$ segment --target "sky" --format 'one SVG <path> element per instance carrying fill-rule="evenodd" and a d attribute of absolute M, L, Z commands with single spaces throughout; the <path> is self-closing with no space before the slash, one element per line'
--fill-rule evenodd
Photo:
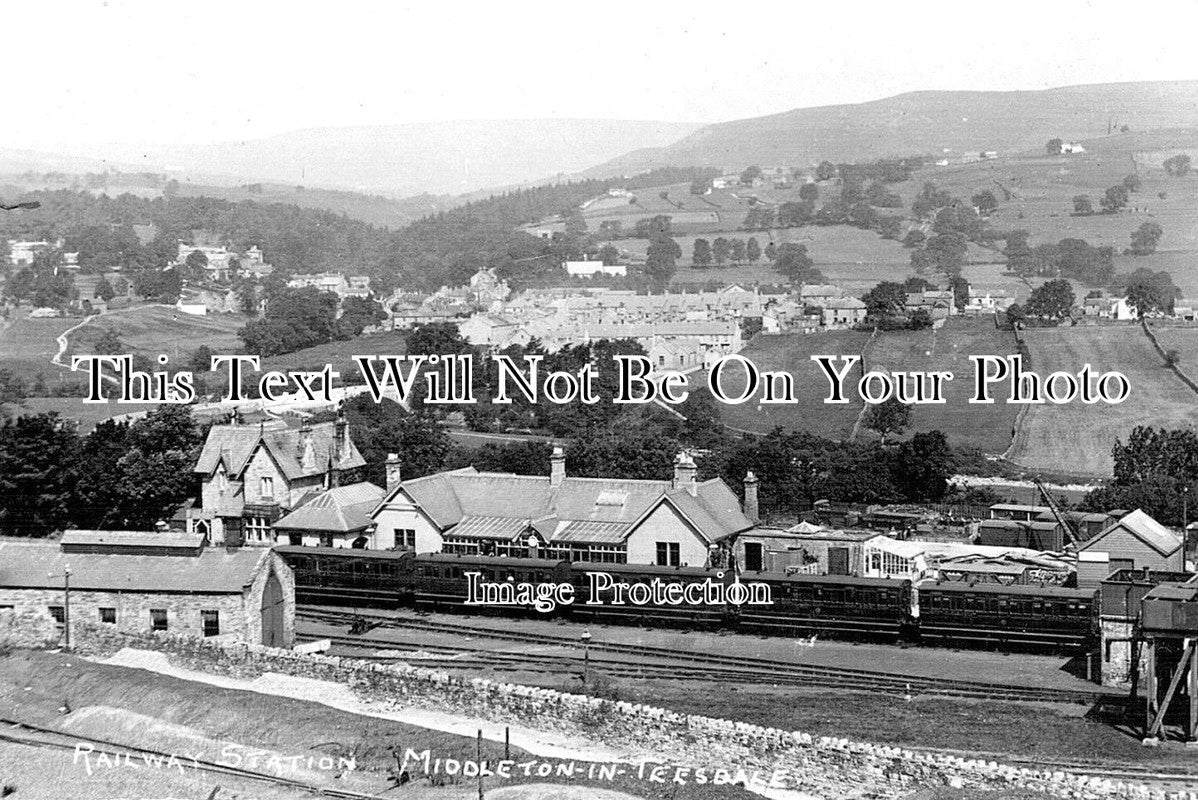
<path fill-rule="evenodd" d="M 202 3 L 79 0 L 5 4 L 4 79 L 9 109 L 0 128 L 0 146 L 44 149 L 68 143 L 232 141 L 312 127 L 394 124 L 455 119 L 601 118 L 715 122 L 774 113 L 799 107 L 864 101 L 920 89 L 1033 89 L 1082 83 L 1198 78 L 1192 32 L 1198 28 L 1198 0 L 1138 0 L 1134 4 L 1077 0 L 980 2 L 747 2 L 519 2 L 270 2 L 207 0 Z"/>

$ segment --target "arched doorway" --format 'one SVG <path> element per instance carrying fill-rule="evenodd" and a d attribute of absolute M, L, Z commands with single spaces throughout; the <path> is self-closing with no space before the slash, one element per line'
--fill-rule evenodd
<path fill-rule="evenodd" d="M 280 581 L 272 569 L 268 575 L 263 593 L 261 613 L 262 619 L 262 644 L 271 647 L 283 647 L 285 639 L 284 632 L 284 594 Z"/>

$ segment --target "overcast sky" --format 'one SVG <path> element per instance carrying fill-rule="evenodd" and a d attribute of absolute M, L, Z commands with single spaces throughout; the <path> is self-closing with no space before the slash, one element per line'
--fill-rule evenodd
<path fill-rule="evenodd" d="M 385 2 L 141 2 L 83 0 L 4 4 L 5 105 L 0 145 L 43 148 L 58 143 L 112 141 L 211 141 L 261 137 L 301 128 L 480 118 L 582 117 L 714 122 L 779 112 L 797 107 L 862 101 L 918 89 L 1031 89 L 1080 83 L 1198 78 L 1193 37 L 1198 27 L 1198 0 L 1137 0 L 1133 3 L 1060 0 L 925 3 L 840 1 L 715 3 L 611 2 Z"/>

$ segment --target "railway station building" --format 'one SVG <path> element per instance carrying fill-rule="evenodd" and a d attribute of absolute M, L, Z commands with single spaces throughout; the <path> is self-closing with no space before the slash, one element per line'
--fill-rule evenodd
<path fill-rule="evenodd" d="M 293 572 L 272 550 L 208 548 L 203 535 L 174 532 L 114 531 L 67 531 L 60 541 L 0 541 L 0 610 L 49 612 L 61 628 L 85 621 L 132 633 L 160 631 L 277 647 L 291 647 L 294 637 L 295 596 Z"/>
<path fill-rule="evenodd" d="M 574 561 L 691 566 L 725 563 L 736 535 L 753 528 L 756 515 L 757 480 L 751 473 L 746 477 L 746 507 L 721 479 L 697 481 L 697 467 L 689 454 L 681 453 L 675 461 L 672 480 L 636 480 L 568 477 L 562 448 L 554 448 L 548 477 L 479 472 L 472 467 L 438 473 L 408 481 L 401 480 L 399 458 L 388 459 L 387 494 L 371 515 L 374 524 L 373 547 L 380 549 L 411 549 L 418 553 L 455 553 L 569 559 Z"/>

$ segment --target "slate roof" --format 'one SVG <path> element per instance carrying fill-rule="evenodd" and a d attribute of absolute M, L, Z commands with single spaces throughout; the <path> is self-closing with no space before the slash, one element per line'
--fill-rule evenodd
<path fill-rule="evenodd" d="M 275 522 L 274 527 L 279 529 L 302 530 L 348 533 L 365 529 L 372 524 L 370 514 L 386 493 L 384 489 L 368 482 L 360 482 L 319 492 L 304 501 L 296 508 Z"/>
<path fill-rule="evenodd" d="M 58 542 L 63 549 L 82 547 L 137 548 L 180 548 L 199 549 L 203 544 L 204 534 L 175 531 L 115 531 L 72 529 L 64 532 Z"/>
<path fill-rule="evenodd" d="M 0 542 L 0 587 L 24 589 L 62 589 L 64 569 L 69 566 L 71 571 L 71 589 L 79 590 L 171 593 L 240 594 L 252 581 L 261 560 L 269 556 L 269 550 L 259 549 L 224 550 L 211 548 L 196 556 L 138 555 L 81 553 L 62 553 L 57 542 L 10 542 Z"/>
<path fill-rule="evenodd" d="M 1140 509 L 1136 509 L 1124 516 L 1107 528 L 1079 546 L 1079 550 L 1090 549 L 1113 531 L 1122 528 L 1163 556 L 1167 556 L 1177 551 L 1182 545 L 1181 536 L 1162 525 Z"/>
<path fill-rule="evenodd" d="M 624 541 L 636 524 L 662 502 L 667 502 L 694 525 L 709 542 L 752 527 L 751 521 L 742 513 L 738 499 L 722 480 L 715 479 L 697 484 L 694 497 L 684 489 L 674 489 L 671 481 L 633 480 L 566 477 L 560 486 L 552 487 L 549 477 L 477 472 L 472 466 L 404 482 L 401 487 L 438 528 L 450 535 L 511 539 L 530 524 L 550 540 L 609 544 Z M 398 488 L 376 509 L 373 517 L 399 492 Z"/>
<path fill-rule="evenodd" d="M 301 428 L 292 428 L 281 422 L 256 425 L 236 424 L 216 425 L 211 428 L 193 472 L 208 476 L 212 474 L 222 459 L 231 475 L 235 477 L 241 474 L 259 443 L 266 448 L 289 480 L 323 474 L 331 464 L 340 469 L 354 469 L 365 465 L 365 461 L 350 437 L 345 453 L 338 454 L 336 444 L 336 422 L 319 423 L 309 426 L 313 457 L 309 463 L 304 463 L 301 453 Z"/>

